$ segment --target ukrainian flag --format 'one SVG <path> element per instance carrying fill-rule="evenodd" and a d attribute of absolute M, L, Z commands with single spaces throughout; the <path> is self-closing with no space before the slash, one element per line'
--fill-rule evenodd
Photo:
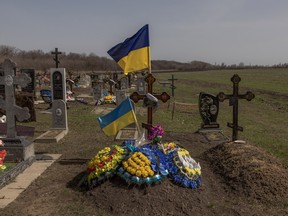
<path fill-rule="evenodd" d="M 116 135 L 118 131 L 135 122 L 137 122 L 133 107 L 129 98 L 125 100 L 118 106 L 112 111 L 104 116 L 96 118 L 99 122 L 100 126 L 104 133 L 108 136 L 114 136 Z"/>
<path fill-rule="evenodd" d="M 148 68 L 150 68 L 150 54 L 149 37 L 149 33 L 148 24 L 147 24 L 141 28 L 136 34 L 129 38 L 128 38 L 123 42 L 118 44 L 112 48 L 107 52 L 117 63 L 123 70 L 126 76 L 129 72 L 133 72 L 138 70 L 142 70 Z"/>

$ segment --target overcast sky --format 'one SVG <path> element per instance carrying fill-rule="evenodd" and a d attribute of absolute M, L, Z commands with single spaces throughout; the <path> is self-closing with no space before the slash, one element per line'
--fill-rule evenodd
<path fill-rule="evenodd" d="M 149 24 L 151 55 L 152 60 L 173 60 L 183 62 L 198 60 L 210 63 L 240 64 L 238 63 L 269 65 L 288 62 L 288 0 L 0 0 L 0 45 L 12 46 L 26 51 L 39 49 L 48 53 L 56 47 L 62 52 L 91 53 L 110 58 L 107 52 L 110 48 L 136 33 L 144 24 Z"/>

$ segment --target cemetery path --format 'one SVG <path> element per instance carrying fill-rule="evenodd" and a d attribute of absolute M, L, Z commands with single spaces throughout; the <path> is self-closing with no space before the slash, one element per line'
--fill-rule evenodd
<path fill-rule="evenodd" d="M 187 189 L 174 184 L 166 178 L 161 184 L 151 186 L 147 188 L 129 186 L 119 177 L 112 178 L 88 192 L 82 188 L 77 187 L 85 169 L 87 160 L 79 155 L 72 155 L 68 148 L 59 161 L 55 163 L 23 192 L 14 202 L 4 209 L 0 210 L 0 215 L 128 215 L 227 215 L 288 215 L 287 202 L 288 176 L 287 169 L 283 168 L 276 160 L 261 150 L 252 145 L 238 145 L 236 149 L 229 144 L 207 144 L 203 136 L 193 133 L 189 134 L 183 133 L 166 132 L 165 140 L 169 141 L 173 140 L 178 142 L 189 151 L 195 160 L 200 162 L 202 169 L 202 186 L 196 190 Z M 255 175 L 247 175 L 248 168 L 239 173 L 233 173 L 245 168 L 245 161 L 250 161 L 244 157 L 252 158 L 253 154 L 259 159 L 253 158 L 255 167 L 263 170 Z M 265 174 L 265 167 L 255 165 L 257 161 L 261 163 L 267 162 L 275 169 L 269 169 L 270 175 Z M 239 153 L 244 151 L 249 152 L 242 158 Z M 250 177 L 249 181 L 244 179 Z M 266 186 L 260 185 L 264 182 Z M 266 187 L 271 187 L 271 191 Z M 271 180 L 271 176 L 275 175 Z"/>

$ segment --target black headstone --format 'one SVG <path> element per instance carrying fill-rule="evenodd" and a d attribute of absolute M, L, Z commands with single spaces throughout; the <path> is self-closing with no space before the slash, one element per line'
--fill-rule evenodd
<path fill-rule="evenodd" d="M 219 101 L 217 97 L 213 95 L 206 93 L 201 92 L 199 95 L 199 110 L 202 121 L 201 128 L 219 128 L 219 124 L 217 122 L 217 118 L 219 110 Z"/>

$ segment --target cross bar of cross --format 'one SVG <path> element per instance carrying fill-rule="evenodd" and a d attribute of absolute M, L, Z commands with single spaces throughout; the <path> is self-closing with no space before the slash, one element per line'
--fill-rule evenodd
<path fill-rule="evenodd" d="M 170 99 L 170 96 L 165 92 L 164 92 L 161 94 L 153 94 L 153 84 L 156 80 L 152 74 L 150 73 L 145 77 L 145 81 L 148 85 L 147 92 L 151 94 L 159 100 L 160 100 L 165 103 L 166 102 Z M 153 121 L 152 111 L 152 107 L 148 107 L 147 110 L 147 124 L 144 124 L 143 122 L 142 127 L 143 127 L 149 130 L 149 129 L 152 125 Z M 145 100 L 143 99 L 147 96 L 145 95 L 141 95 L 136 92 L 135 92 L 130 95 L 130 99 L 134 101 L 136 103 L 140 100 Z"/>

